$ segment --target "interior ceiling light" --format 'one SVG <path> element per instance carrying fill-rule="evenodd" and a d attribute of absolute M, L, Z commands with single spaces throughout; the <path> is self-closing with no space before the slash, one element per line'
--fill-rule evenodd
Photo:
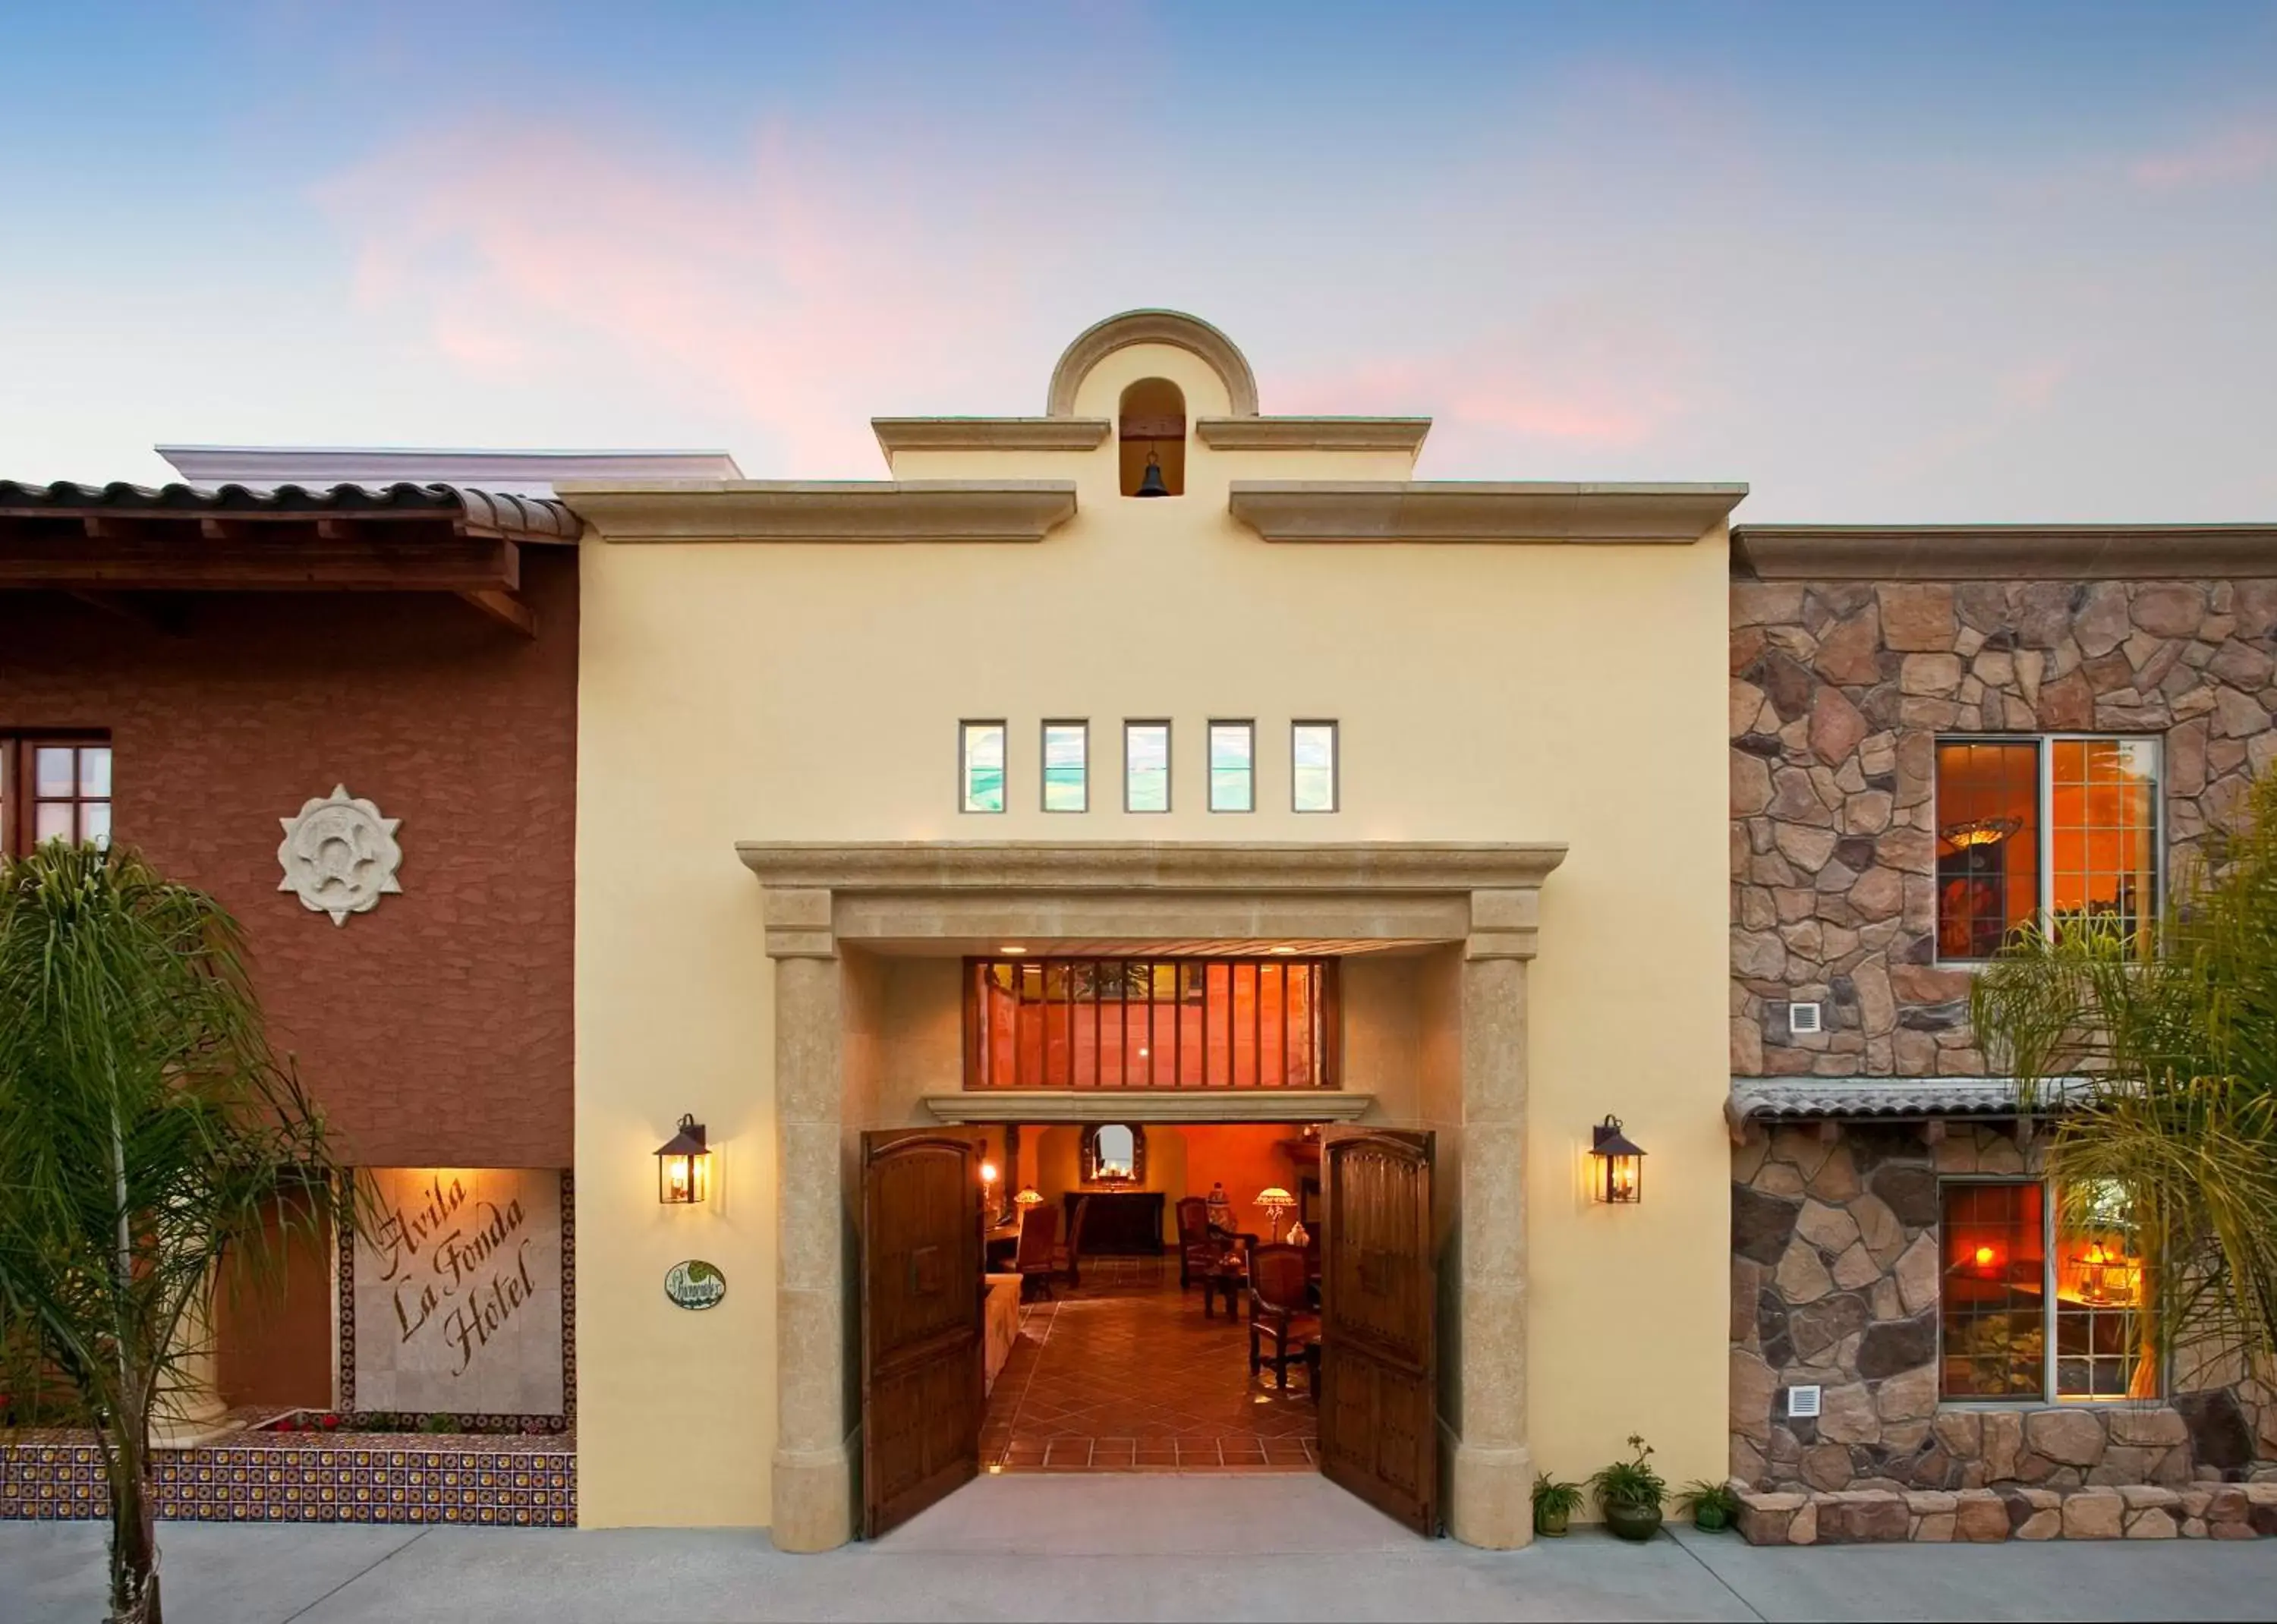
<path fill-rule="evenodd" d="M 1995 845 L 2014 835 L 2022 828 L 2022 819 L 2011 816 L 1989 816 L 1946 826 L 1940 832 L 1942 839 L 1957 849 Z"/>

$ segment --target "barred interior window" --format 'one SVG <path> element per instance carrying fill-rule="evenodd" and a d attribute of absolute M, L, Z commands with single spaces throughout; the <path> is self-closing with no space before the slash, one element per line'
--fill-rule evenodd
<path fill-rule="evenodd" d="M 0 849 L 19 854 L 50 839 L 108 846 L 111 831 L 112 752 L 110 744 L 95 740 L 0 738 Z"/>
<path fill-rule="evenodd" d="M 2069 1188 L 2074 1199 L 2062 1202 L 2061 1224 L 2052 1261 L 2056 1283 L 2056 1391 L 2059 1397 L 2144 1398 L 2159 1396 L 2158 1369 L 2145 1345 L 2148 1329 L 2143 1311 L 2144 1267 L 2136 1239 L 2136 1227 L 2125 1187 L 2111 1181 Z"/>
<path fill-rule="evenodd" d="M 2039 1397 L 2045 1388 L 2046 1271 L 2043 1186 L 2037 1182 L 1985 1183 L 1959 1182 L 1943 1186 L 1942 1356 L 1941 1392 L 1948 1399 Z"/>
<path fill-rule="evenodd" d="M 2159 745 L 2152 740 L 2055 740 L 2052 744 L 2050 808 L 2051 884 L 2049 907 L 2057 930 L 2068 920 L 2092 917 L 2110 921 L 2142 950 L 2148 949 L 2157 908 L 2157 802 Z"/>
<path fill-rule="evenodd" d="M 2138 951 L 2148 951 L 2159 907 L 2159 802 L 2160 748 L 2154 740 L 2054 736 L 2044 739 L 1944 740 L 1936 746 L 1938 956 L 1951 960 L 1989 959 L 2015 928 L 2043 916 L 2059 934 L 2071 922 L 2092 918 L 2121 931 Z"/>
<path fill-rule="evenodd" d="M 1078 721 L 1047 722 L 1043 725 L 1043 809 L 1051 812 L 1082 812 L 1087 809 L 1087 724 Z"/>
<path fill-rule="evenodd" d="M 965 722 L 960 725 L 960 810 L 970 813 L 1002 813 L 1005 809 L 1006 770 L 1005 753 L 1006 726 L 1002 721 Z"/>
<path fill-rule="evenodd" d="M 2037 740 L 1941 742 L 1936 748 L 1937 816 L 1938 952 L 1942 959 L 1982 960 L 1994 954 L 2011 930 L 2031 919 L 2038 907 L 2040 745 Z"/>
<path fill-rule="evenodd" d="M 1335 1086 L 1336 1047 L 1336 961 L 1276 956 L 1263 959 L 1113 960 L 1076 959 L 973 960 L 966 966 L 966 1088 L 971 1089 L 1301 1089 Z"/>

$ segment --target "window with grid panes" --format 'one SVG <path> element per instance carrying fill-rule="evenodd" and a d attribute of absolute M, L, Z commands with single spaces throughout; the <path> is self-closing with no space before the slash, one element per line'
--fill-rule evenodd
<path fill-rule="evenodd" d="M 0 736 L 0 848 L 18 854 L 50 839 L 107 846 L 111 834 L 112 749 L 107 740 L 93 737 Z"/>

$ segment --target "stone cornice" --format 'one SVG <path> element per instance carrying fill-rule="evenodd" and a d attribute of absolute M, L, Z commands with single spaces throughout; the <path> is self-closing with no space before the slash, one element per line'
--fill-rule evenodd
<path fill-rule="evenodd" d="M 1549 482 L 1235 481 L 1230 487 L 1230 512 L 1270 543 L 1694 543 L 1721 523 L 1748 491 L 1744 483 L 1613 484 Z"/>
<path fill-rule="evenodd" d="M 1734 576 L 1761 580 L 2022 580 L 2169 579 L 2201 576 L 2277 576 L 2277 524 L 2093 525 L 1741 526 L 1732 532 Z"/>
<path fill-rule="evenodd" d="M 1281 843 L 1123 842 L 1061 843 L 1015 842 L 741 842 L 736 848 L 741 860 L 771 890 L 849 892 L 1183 890 L 1244 892 L 1523 891 L 1535 889 L 1563 860 L 1568 848 L 1557 843 Z"/>
<path fill-rule="evenodd" d="M 1215 450 L 1389 451 L 1418 453 L 1433 421 L 1428 417 L 1256 416 L 1198 418 L 1194 429 L 1204 444 Z"/>
<path fill-rule="evenodd" d="M 1137 309 L 1109 317 L 1087 329 L 1070 343 L 1054 368 L 1047 393 L 1047 414 L 1062 418 L 1072 415 L 1078 385 L 1100 361 L 1117 349 L 1137 344 L 1163 344 L 1186 349 L 1212 367 L 1227 386 L 1231 415 L 1253 418 L 1259 410 L 1254 375 L 1244 354 L 1224 333 L 1207 323 L 1184 313 L 1164 309 Z"/>
<path fill-rule="evenodd" d="M 873 431 L 882 450 L 889 456 L 903 452 L 957 451 L 1015 452 L 1020 451 L 1083 452 L 1095 449 L 1106 441 L 1113 427 L 1108 419 L 1062 417 L 880 417 L 871 420 Z"/>
<path fill-rule="evenodd" d="M 1365 1114 L 1376 1102 L 1375 1094 L 1329 1089 L 995 1089 L 925 1096 L 924 1106 L 939 1121 L 949 1124 L 1138 1122 L 1144 1123 L 1222 1122 L 1352 1121 Z"/>
<path fill-rule="evenodd" d="M 602 539 L 613 543 L 1036 543 L 1074 514 L 1078 502 L 1073 481 L 782 482 L 672 482 L 638 484 L 564 483 L 558 494 Z"/>

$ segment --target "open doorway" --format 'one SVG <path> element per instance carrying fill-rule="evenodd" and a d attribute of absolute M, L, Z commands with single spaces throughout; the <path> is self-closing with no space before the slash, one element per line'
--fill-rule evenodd
<path fill-rule="evenodd" d="M 986 1395 L 979 1442 L 982 1471 L 1308 1471 L 1319 1469 L 1320 1131 L 1306 1123 L 1210 1124 L 1101 1123 L 992 1130 L 992 1151 L 1007 1174 L 1006 1218 L 992 1230 Z"/>

